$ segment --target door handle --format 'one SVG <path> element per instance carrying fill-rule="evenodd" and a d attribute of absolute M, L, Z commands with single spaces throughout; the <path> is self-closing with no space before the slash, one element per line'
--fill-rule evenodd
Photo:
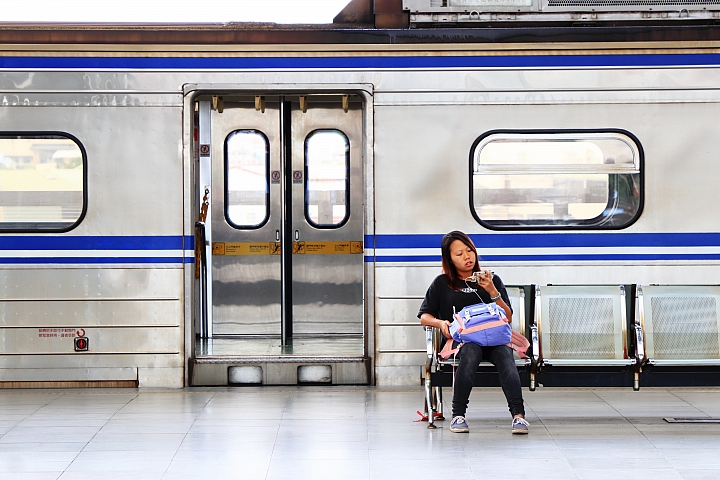
<path fill-rule="evenodd" d="M 295 230 L 294 235 L 295 241 L 298 241 L 300 237 L 299 232 L 299 230 Z"/>

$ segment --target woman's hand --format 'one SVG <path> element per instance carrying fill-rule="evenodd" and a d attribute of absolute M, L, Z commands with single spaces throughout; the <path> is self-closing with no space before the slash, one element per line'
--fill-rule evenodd
<path fill-rule="evenodd" d="M 494 284 L 492 280 L 493 276 L 491 272 L 487 270 L 480 271 L 485 275 L 478 275 L 478 284 L 493 298 L 498 296 L 499 292 Z M 512 311 L 502 298 L 500 298 L 494 301 L 506 312 L 506 317 L 507 323 L 512 323 Z"/>
<path fill-rule="evenodd" d="M 492 280 L 493 276 L 491 272 L 487 270 L 483 270 L 477 277 L 479 286 L 483 288 L 492 298 L 498 295 L 498 292 Z"/>
<path fill-rule="evenodd" d="M 420 323 L 423 325 L 432 327 L 440 329 L 441 333 L 448 339 L 452 337 L 449 331 L 449 326 L 451 323 L 450 321 L 439 319 L 428 313 L 423 313 L 420 318 Z"/>
<path fill-rule="evenodd" d="M 442 333 L 447 339 L 451 339 L 453 337 L 452 336 L 449 331 L 449 327 L 451 323 L 452 322 L 446 321 L 442 321 L 442 322 L 439 327 Z"/>

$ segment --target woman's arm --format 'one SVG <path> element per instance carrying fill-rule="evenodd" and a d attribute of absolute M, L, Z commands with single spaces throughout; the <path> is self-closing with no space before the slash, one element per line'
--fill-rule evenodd
<path fill-rule="evenodd" d="M 428 326 L 440 329 L 443 335 L 447 338 L 451 338 L 449 330 L 449 326 L 451 322 L 439 319 L 435 316 L 439 311 L 439 299 L 440 295 L 438 291 L 438 286 L 439 282 L 443 281 L 442 276 L 438 276 L 429 287 L 419 311 L 418 315 L 421 325 Z"/>
<path fill-rule="evenodd" d="M 512 311 L 511 309 L 505 302 L 502 298 L 502 297 L 494 302 L 506 312 L 506 316 L 508 320 L 508 324 L 512 322 Z M 498 295 L 498 293 L 494 293 L 493 297 Z"/>
<path fill-rule="evenodd" d="M 420 317 L 420 323 L 425 326 L 429 326 L 440 329 L 442 333 L 446 338 L 450 339 L 452 337 L 449 331 L 449 326 L 451 322 L 444 320 L 438 319 L 429 313 L 423 313 Z"/>

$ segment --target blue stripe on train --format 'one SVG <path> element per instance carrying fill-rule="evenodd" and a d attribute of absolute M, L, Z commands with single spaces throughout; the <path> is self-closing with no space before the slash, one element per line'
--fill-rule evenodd
<path fill-rule="evenodd" d="M 720 65 L 720 54 L 707 53 L 703 54 L 638 54 L 616 55 L 499 55 L 477 56 L 438 56 L 318 57 L 296 58 L 270 57 L 242 58 L 136 57 L 0 57 L 0 68 L 11 69 L 156 69 L 198 70 L 215 69 L 220 70 L 239 69 L 386 69 L 437 68 L 486 68 L 519 67 L 625 67 L 648 66 L 695 66 Z"/>
<path fill-rule="evenodd" d="M 483 262 L 547 262 L 570 261 L 644 261 L 667 260 L 673 261 L 682 260 L 692 260 L 696 261 L 707 260 L 720 260 L 720 254 L 590 254 L 584 255 L 481 255 Z M 441 262 L 441 256 L 424 255 L 416 256 L 399 256 L 386 256 L 366 257 L 366 262 L 389 263 L 387 262 L 407 263 L 430 262 Z"/>
<path fill-rule="evenodd" d="M 27 236 L 14 235 L 10 236 L 0 236 L 0 250 L 184 250 L 190 250 L 194 248 L 194 236 L 73 236 L 69 235 L 63 236 L 50 235 L 46 236 Z"/>
<path fill-rule="evenodd" d="M 552 248 L 575 247 L 708 247 L 720 246 L 720 233 L 495 233 L 491 234 L 469 234 L 478 249 L 489 248 Z M 374 245 L 374 249 L 423 248 L 439 248 L 443 234 L 399 235 L 384 235 L 366 236 L 366 246 Z"/>
<path fill-rule="evenodd" d="M 0 264 L 169 264 L 194 263 L 194 257 L 20 257 L 13 257 L 11 258 L 0 258 Z"/>

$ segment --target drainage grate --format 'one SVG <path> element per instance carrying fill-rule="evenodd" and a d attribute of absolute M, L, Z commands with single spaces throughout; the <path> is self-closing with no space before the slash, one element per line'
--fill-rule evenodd
<path fill-rule="evenodd" d="M 688 418 L 666 417 L 665 416 L 664 420 L 669 423 L 720 423 L 720 418 L 705 417 L 695 418 L 690 417 Z"/>

